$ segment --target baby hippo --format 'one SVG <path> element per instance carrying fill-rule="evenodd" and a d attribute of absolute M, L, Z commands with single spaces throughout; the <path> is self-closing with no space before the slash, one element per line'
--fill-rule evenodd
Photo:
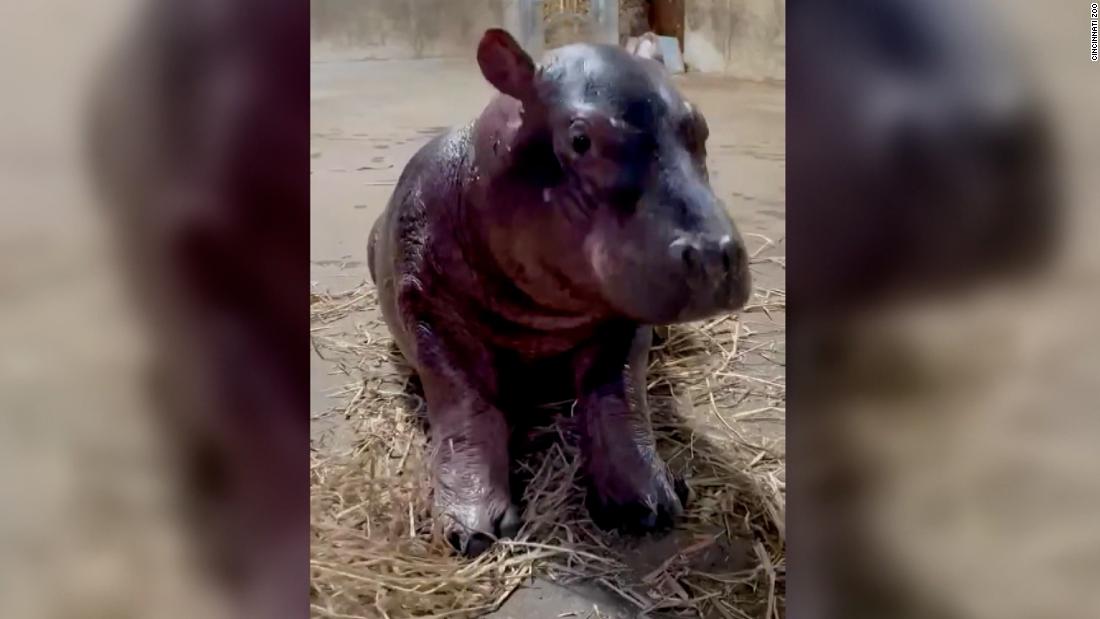
<path fill-rule="evenodd" d="M 724 206 L 709 186 L 705 147 L 708 125 L 699 110 L 683 99 L 658 61 L 613 46 L 578 44 L 556 49 L 538 67 L 507 32 L 492 28 L 481 39 L 476 56 L 483 75 L 499 92 L 475 121 L 429 141 L 408 163 L 384 212 L 372 228 L 368 245 L 369 263 L 384 317 L 399 347 L 421 379 L 427 403 L 432 457 L 435 516 L 453 546 L 469 556 L 481 553 L 498 537 L 513 535 L 520 524 L 509 481 L 509 426 L 533 412 L 534 394 L 564 389 L 574 397 L 591 514 L 599 526 L 641 531 L 667 525 L 682 511 L 687 491 L 657 454 L 646 402 L 646 373 L 653 326 L 697 320 L 742 308 L 751 291 L 746 249 Z"/>

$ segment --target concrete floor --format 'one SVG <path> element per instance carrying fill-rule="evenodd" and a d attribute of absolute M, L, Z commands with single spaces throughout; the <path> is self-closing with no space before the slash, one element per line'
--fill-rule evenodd
<path fill-rule="evenodd" d="M 385 206 L 403 166 L 418 149 L 436 134 L 475 117 L 493 94 L 471 60 L 455 59 L 313 62 L 311 78 L 311 278 L 319 287 L 342 291 L 368 279 L 365 250 L 368 231 Z M 752 252 L 762 248 L 761 257 L 785 255 L 784 240 L 784 92 L 782 84 L 753 83 L 696 74 L 676 78 L 684 94 L 706 113 L 711 132 L 708 148 L 713 187 L 726 203 Z M 630 609 L 617 605 L 615 598 L 597 590 L 570 590 L 543 580 L 515 593 L 493 617 L 553 617 L 574 612 L 579 618 L 592 615 L 596 606 L 604 616 L 631 616 Z M 313 411 L 320 412 L 334 405 L 325 393 L 344 381 L 330 376 L 326 361 L 312 357 Z M 745 314 L 743 321 L 784 350 L 784 317 L 773 312 L 770 318 L 761 313 Z M 785 289 L 782 266 L 772 261 L 753 265 L 754 282 L 757 289 Z M 754 364 L 750 355 L 741 371 L 780 380 L 782 368 L 771 362 Z M 746 430 L 778 439 L 784 434 L 782 417 Z M 315 421 L 313 435 L 334 430 L 326 420 Z M 654 556 L 675 551 L 674 547 L 654 550 Z M 742 406 L 761 406 L 751 401 Z M 766 238 L 777 244 L 767 247 Z"/>

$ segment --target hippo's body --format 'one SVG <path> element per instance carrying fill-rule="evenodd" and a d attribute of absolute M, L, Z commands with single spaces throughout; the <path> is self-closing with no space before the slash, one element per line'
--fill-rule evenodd
<path fill-rule="evenodd" d="M 416 351 L 417 338 L 409 332 L 411 326 L 398 317 L 418 315 L 426 310 L 449 324 L 448 334 L 474 327 L 477 341 L 514 354 L 517 359 L 535 360 L 566 352 L 594 335 L 602 320 L 592 315 L 569 315 L 546 308 L 528 298 L 506 273 L 491 269 L 492 260 L 477 237 L 481 232 L 471 220 L 486 213 L 472 204 L 483 197 L 477 184 L 479 172 L 472 154 L 475 128 L 473 123 L 432 139 L 412 158 L 402 175 L 388 209 L 372 228 L 369 260 L 372 278 L 379 284 L 383 312 L 402 351 L 414 359 L 429 351 Z M 400 298 L 397 292 L 402 283 L 424 290 L 424 296 L 410 295 Z M 399 282 L 399 274 L 417 281 Z M 469 235 L 465 238 L 450 238 L 457 234 Z M 481 320 L 467 320 L 478 314 Z"/>
<path fill-rule="evenodd" d="M 477 58 L 484 74 L 501 92 L 474 122 L 433 139 L 414 156 L 403 171 L 387 209 L 373 226 L 368 243 L 369 263 L 384 317 L 401 351 L 419 374 L 426 395 L 433 453 L 434 504 L 451 543 L 472 555 L 484 550 L 495 536 L 513 534 L 519 523 L 509 488 L 508 427 L 543 394 L 564 392 L 575 399 L 593 513 L 600 524 L 645 529 L 667 522 L 682 510 L 683 496 L 656 452 L 645 400 L 645 374 L 653 324 L 693 320 L 741 307 L 750 291 L 745 251 L 734 225 L 705 181 L 705 120 L 678 95 L 659 64 L 610 46 L 578 45 L 560 49 L 540 70 L 504 31 L 490 30 L 481 41 Z"/>

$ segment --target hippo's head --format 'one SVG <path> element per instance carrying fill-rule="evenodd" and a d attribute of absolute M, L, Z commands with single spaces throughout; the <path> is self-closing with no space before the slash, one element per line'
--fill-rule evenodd
<path fill-rule="evenodd" d="M 737 228 L 709 184 L 705 148 L 708 130 L 704 115 L 680 95 L 662 64 L 613 46 L 578 44 L 557 49 L 538 67 L 506 31 L 488 30 L 479 45 L 478 62 L 487 81 L 522 105 L 522 123 L 514 122 L 510 173 L 532 188 L 538 213 L 525 213 L 539 222 L 536 230 L 529 226 L 521 233 L 527 273 L 534 269 L 551 273 L 558 287 L 568 289 L 571 296 L 598 302 L 607 312 L 654 324 L 688 321 L 741 308 L 751 292 L 747 253 Z"/>

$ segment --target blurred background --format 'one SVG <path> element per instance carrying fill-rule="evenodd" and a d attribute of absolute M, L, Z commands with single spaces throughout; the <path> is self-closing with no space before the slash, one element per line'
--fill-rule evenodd
<path fill-rule="evenodd" d="M 795 617 L 1094 617 L 1100 615 L 1100 519 L 1097 374 L 1100 348 L 1095 321 L 1098 283 L 1095 198 L 1098 137 L 1096 64 L 1090 60 L 1090 4 L 956 1 L 809 2 L 788 1 L 788 267 L 791 400 L 788 425 L 789 612 Z"/>
<path fill-rule="evenodd" d="M 304 616 L 307 596 L 307 272 L 307 10 L 305 3 L 259 2 L 5 2 L 0 12 L 4 99 L 0 138 L 0 447 L 0 617 L 129 617 Z"/>
<path fill-rule="evenodd" d="M 76 2 L 6 3 L 2 9 L 2 70 L 5 98 L 0 126 L 0 191 L 3 195 L 0 211 L 0 452 L 2 474 L 0 536 L 0 615 L 11 617 L 127 616 L 156 602 L 183 608 L 191 603 L 191 587 L 183 573 L 172 570 L 186 547 L 176 528 L 166 481 L 166 466 L 149 440 L 152 432 L 138 384 L 147 351 L 135 325 L 136 313 L 122 297 L 122 285 L 102 214 L 95 209 L 83 171 L 80 104 L 86 99 L 97 61 L 131 12 L 130 2 L 87 3 Z"/>

